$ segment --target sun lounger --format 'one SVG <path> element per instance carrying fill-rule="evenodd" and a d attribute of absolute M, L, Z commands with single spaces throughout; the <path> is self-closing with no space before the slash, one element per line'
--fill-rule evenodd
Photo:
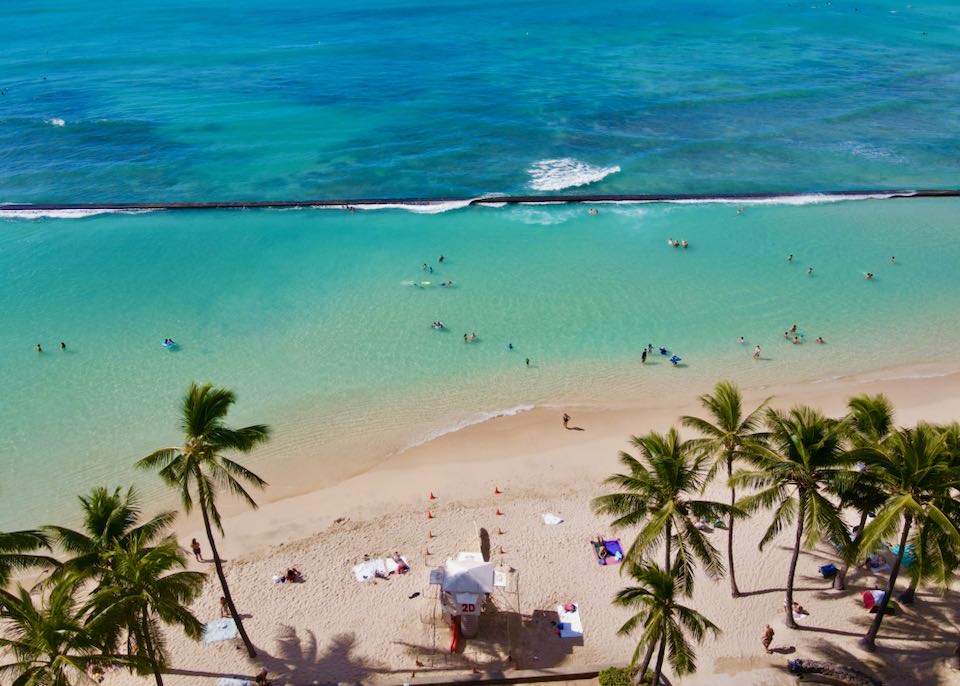
<path fill-rule="evenodd" d="M 202 639 L 204 644 L 209 644 L 232 639 L 238 636 L 236 624 L 232 618 L 225 618 L 212 621 L 205 625 Z"/>
<path fill-rule="evenodd" d="M 818 568 L 819 573 L 821 574 L 823 578 L 831 578 L 837 574 L 839 570 L 832 562 Z"/>
<path fill-rule="evenodd" d="M 579 603 L 569 603 L 565 605 L 558 605 L 557 608 L 559 619 L 557 627 L 560 638 L 583 638 L 583 629 L 579 611 Z"/>
<path fill-rule="evenodd" d="M 603 551 L 602 553 L 599 541 L 591 541 L 591 546 L 599 565 L 617 564 L 620 563 L 624 555 L 620 540 L 615 538 L 614 540 L 603 540 Z"/>
<path fill-rule="evenodd" d="M 908 568 L 912 563 L 916 561 L 916 555 L 912 544 L 908 544 L 905 548 L 901 563 L 904 568 Z M 900 549 L 899 545 L 888 546 L 890 551 L 894 556 L 899 555 Z"/>

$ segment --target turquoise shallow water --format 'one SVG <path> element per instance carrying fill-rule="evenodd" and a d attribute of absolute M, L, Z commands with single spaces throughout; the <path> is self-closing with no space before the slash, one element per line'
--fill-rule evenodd
<path fill-rule="evenodd" d="M 473 208 L 425 216 L 399 210 L 351 212 L 331 210 L 106 214 L 80 219 L 7 220 L 0 223 L 0 308 L 5 314 L 0 343 L 5 409 L 0 415 L 0 454 L 5 474 L 0 523 L 27 525 L 72 509 L 72 495 L 96 483 L 153 482 L 131 470 L 134 458 L 177 439 L 176 404 L 191 378 L 234 387 L 240 397 L 236 421 L 264 421 L 276 427 L 276 440 L 256 464 L 280 463 L 306 451 L 339 475 L 359 466 L 347 446 L 363 441 L 386 453 L 483 412 L 568 400 L 611 400 L 677 393 L 727 375 L 746 385 L 812 379 L 898 365 L 955 363 L 960 291 L 953 276 L 960 257 L 956 200 L 863 200 L 811 205 L 756 204 L 739 215 L 734 205 L 600 205 L 595 217 L 582 206 Z M 637 358 L 647 341 L 677 352 L 688 366 L 674 369 L 658 356 L 644 368 Z M 795 322 L 807 337 L 801 347 L 784 343 L 781 332 Z M 176 353 L 159 346 L 168 335 L 182 344 Z M 689 250 L 667 246 L 668 237 L 688 239 Z M 766 358 L 755 364 L 750 351 L 759 342 Z M 461 334 L 476 331 L 480 340 L 464 345 Z M 448 325 L 448 333 L 429 328 L 436 318 Z M 439 280 L 454 280 L 450 289 L 433 285 Z M 425 289 L 407 284 L 431 280 Z"/>
<path fill-rule="evenodd" d="M 176 439 L 176 402 L 191 379 L 210 380 L 238 390 L 237 421 L 266 421 L 276 427 L 277 440 L 256 459 L 265 470 L 298 456 L 317 460 L 331 479 L 362 467 L 358 444 L 386 453 L 483 414 L 538 403 L 603 400 L 684 392 L 725 375 L 753 385 L 919 363 L 948 366 L 956 355 L 958 288 L 952 278 L 960 254 L 956 200 L 893 200 L 813 204 L 750 204 L 742 215 L 732 205 L 603 205 L 594 217 L 578 206 L 470 208 L 426 216 L 398 210 L 347 212 L 332 210 L 107 214 L 69 219 L 0 216 L 0 529 L 66 517 L 77 493 L 99 483 L 154 482 L 129 466 L 144 452 Z M 952 188 L 960 185 L 960 13 L 953 2 L 892 5 L 885 2 L 756 3 L 751 0 L 619 3 L 609 8 L 566 0 L 455 1 L 361 0 L 351 3 L 247 0 L 151 3 L 43 0 L 0 4 L 0 204 L 457 196 L 505 193 L 719 193 L 881 188 Z M 636 356 L 644 343 L 669 346 L 688 366 L 674 370 L 658 358 L 641 369 Z M 826 346 L 784 344 L 781 331 L 793 323 Z M 403 284 L 453 279 L 450 289 Z M 667 248 L 668 237 L 690 240 L 690 250 Z M 166 335 L 181 341 L 177 353 L 159 347 Z M 759 342 L 766 360 L 754 364 L 749 351 Z M 461 334 L 475 331 L 481 340 L 464 345 Z M 450 332 L 429 329 L 440 318 Z"/>

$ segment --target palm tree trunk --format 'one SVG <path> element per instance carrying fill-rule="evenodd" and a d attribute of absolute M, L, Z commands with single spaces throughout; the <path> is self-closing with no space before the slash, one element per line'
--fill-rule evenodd
<path fill-rule="evenodd" d="M 636 683 L 642 683 L 647 671 L 655 649 L 657 644 L 656 641 L 652 641 L 649 645 L 646 652 L 636 679 Z"/>
<path fill-rule="evenodd" d="M 201 502 L 200 510 L 201 510 L 208 541 L 211 549 L 217 575 L 230 612 L 250 658 L 255 658 L 257 653 L 244 628 L 242 621 L 232 598 L 222 567 L 222 563 L 217 550 L 205 502 Z"/>
<path fill-rule="evenodd" d="M 153 643 L 149 635 L 149 628 L 146 610 L 141 614 L 140 621 L 141 625 L 140 629 L 142 646 L 151 666 L 157 686 L 163 686 L 163 681 Z"/>
<path fill-rule="evenodd" d="M 925 570 L 926 562 L 924 555 L 928 531 L 926 522 L 921 523 L 918 545 L 918 554 L 914 562 L 915 567 L 912 573 L 911 583 L 906 591 L 900 595 L 898 599 L 905 604 L 912 604 L 914 600 L 915 594 Z"/>
<path fill-rule="evenodd" d="M 793 591 L 796 567 L 797 566 L 804 524 L 805 506 L 805 499 L 802 493 L 798 493 L 798 498 L 799 502 L 798 511 L 797 527 L 794 547 L 791 559 L 787 581 L 785 610 L 786 618 L 786 626 L 793 629 L 798 628 L 792 612 L 793 603 Z"/>
<path fill-rule="evenodd" d="M 665 541 L 665 565 L 664 569 L 669 573 L 672 569 L 671 564 L 671 544 L 672 530 L 671 521 L 668 520 L 666 524 L 665 533 L 666 534 Z"/>
<path fill-rule="evenodd" d="M 900 547 L 889 578 L 886 591 L 882 600 L 877 607 L 876 615 L 866 635 L 858 641 L 858 645 L 869 653 L 876 650 L 875 640 L 881 625 L 886 608 L 891 599 L 904 554 L 907 540 L 912 521 L 911 516 L 907 514 L 904 520 L 904 524 L 900 539 Z"/>
<path fill-rule="evenodd" d="M 666 645 L 666 637 L 661 638 L 655 670 L 654 677 L 652 682 L 653 686 L 660 686 L 662 670 Z"/>
<path fill-rule="evenodd" d="M 732 512 L 728 516 L 727 546 L 728 568 L 732 597 L 736 598 L 741 595 L 737 585 L 735 576 L 733 543 L 734 533 L 734 516 Z M 732 470 L 733 458 L 728 455 L 727 460 L 728 483 L 732 476 Z M 735 506 L 736 498 L 736 488 L 731 486 L 731 507 Z"/>
<path fill-rule="evenodd" d="M 839 572 L 834 578 L 832 586 L 834 590 L 845 590 L 845 582 L 849 567 L 849 561 L 844 561 Z M 852 542 L 852 545 L 855 550 L 855 554 L 859 555 L 859 544 L 868 515 L 867 511 L 861 512 L 861 518 L 857 529 L 857 533 Z"/>

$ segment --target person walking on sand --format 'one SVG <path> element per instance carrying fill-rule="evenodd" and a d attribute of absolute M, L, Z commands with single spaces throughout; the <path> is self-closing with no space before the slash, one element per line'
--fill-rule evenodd
<path fill-rule="evenodd" d="M 568 424 L 571 418 L 569 414 L 565 413 L 564 413 L 562 417 L 562 421 L 564 429 L 569 429 L 569 428 Z"/>
<path fill-rule="evenodd" d="M 229 607 L 227 601 L 225 597 L 220 597 L 220 614 L 222 618 L 226 618 L 230 616 L 230 612 Z"/>
<path fill-rule="evenodd" d="M 758 359 L 760 358 L 761 351 L 761 347 L 758 343 L 755 347 L 753 355 L 753 359 L 757 360 Z"/>
<path fill-rule="evenodd" d="M 195 557 L 198 562 L 203 562 L 205 561 L 202 556 L 200 544 L 196 538 L 193 538 L 190 545 L 192 551 Z"/>
<path fill-rule="evenodd" d="M 766 624 L 762 639 L 762 644 L 766 653 L 771 654 L 772 652 L 770 646 L 774 637 L 775 633 L 772 627 L 768 624 Z"/>

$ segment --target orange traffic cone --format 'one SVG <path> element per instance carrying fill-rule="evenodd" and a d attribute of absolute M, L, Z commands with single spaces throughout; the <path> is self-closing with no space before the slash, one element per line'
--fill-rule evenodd
<path fill-rule="evenodd" d="M 503 535 L 506 533 L 501 529 L 503 528 L 498 527 L 497 532 L 498 535 Z"/>
<path fill-rule="evenodd" d="M 433 539 L 434 537 L 434 536 L 431 531 L 428 530 L 428 539 Z"/>
<path fill-rule="evenodd" d="M 498 551 L 500 555 L 502 555 L 506 554 L 505 551 L 502 546 L 500 546 Z"/>
<path fill-rule="evenodd" d="M 429 520 L 432 519 L 434 519 L 434 516 L 432 512 L 428 510 L 426 518 Z"/>
<path fill-rule="evenodd" d="M 495 494 L 502 494 L 502 493 L 501 489 L 498 488 L 500 487 L 495 487 Z"/>
<path fill-rule="evenodd" d="M 503 516 L 504 514 L 498 507 L 496 511 L 496 516 Z"/>
<path fill-rule="evenodd" d="M 426 548 L 425 549 L 425 556 L 432 556 L 432 554 L 428 547 Z"/>
<path fill-rule="evenodd" d="M 431 500 L 432 501 L 437 499 L 435 495 L 431 491 L 429 495 L 429 500 Z"/>

